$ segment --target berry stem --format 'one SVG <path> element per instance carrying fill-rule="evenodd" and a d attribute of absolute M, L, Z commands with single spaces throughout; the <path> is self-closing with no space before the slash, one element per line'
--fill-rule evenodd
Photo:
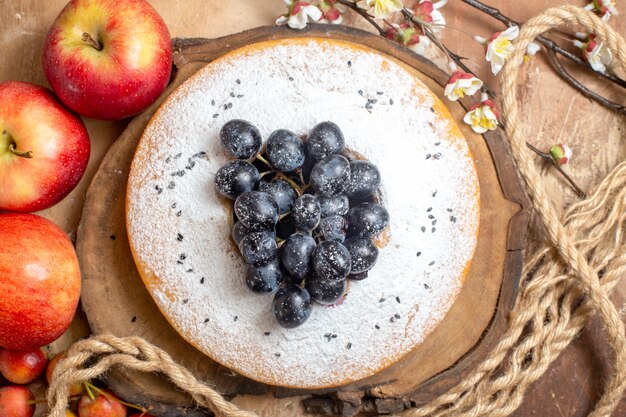
<path fill-rule="evenodd" d="M 92 385 L 88 383 L 84 383 L 85 388 L 88 395 L 91 400 L 91 401 L 95 401 L 96 397 L 95 396 L 91 390 L 90 385 Z"/>
<path fill-rule="evenodd" d="M 98 51 L 102 51 L 103 47 L 90 33 L 84 32 L 82 35 L 81 40 L 91 46 Z"/>
<path fill-rule="evenodd" d="M 134 404 L 126 402 L 118 398 L 112 396 L 106 392 L 92 384 L 88 382 L 84 384 L 89 394 L 91 389 L 101 395 L 105 396 L 107 399 L 137 410 L 145 414 L 151 410 L 152 406 L 144 407 Z M 95 400 L 95 397 L 92 398 L 93 394 L 92 392 L 90 395 L 91 400 Z"/>
<path fill-rule="evenodd" d="M 37 399 L 35 400 L 31 400 L 27 401 L 27 404 L 30 405 L 36 405 L 46 403 L 46 401 L 45 399 L 41 399 L 37 400 Z"/>
<path fill-rule="evenodd" d="M 9 151 L 13 154 L 19 157 L 30 159 L 33 157 L 32 151 L 28 151 L 24 152 L 22 151 L 18 151 L 15 143 L 11 143 L 9 146 Z"/>

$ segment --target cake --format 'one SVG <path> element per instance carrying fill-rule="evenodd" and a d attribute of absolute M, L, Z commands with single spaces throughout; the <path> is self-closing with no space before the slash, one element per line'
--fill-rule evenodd
<path fill-rule="evenodd" d="M 444 318 L 461 289 L 476 246 L 479 223 L 479 189 L 477 175 L 466 140 L 441 101 L 423 83 L 413 69 L 381 53 L 350 43 L 323 38 L 259 42 L 229 53 L 212 62 L 176 89 L 152 118 L 139 143 L 130 172 L 127 193 L 127 229 L 130 245 L 139 273 L 163 315 L 187 341 L 219 363 L 251 379 L 271 385 L 305 389 L 329 388 L 364 379 L 395 363 L 411 352 Z M 390 215 L 390 224 L 378 241 L 379 259 L 366 280 L 350 282 L 348 293 L 339 306 L 314 305 L 312 317 L 299 327 L 290 330 L 276 324 L 271 307 L 273 294 L 253 294 L 244 283 L 246 266 L 231 236 L 233 217 L 232 201 L 218 194 L 213 183 L 217 170 L 232 158 L 220 146 L 219 131 L 231 119 L 246 119 L 258 127 L 264 140 L 276 129 L 286 128 L 304 136 L 317 123 L 330 119 L 343 129 L 347 149 L 376 165 L 381 172 L 380 198 Z"/>

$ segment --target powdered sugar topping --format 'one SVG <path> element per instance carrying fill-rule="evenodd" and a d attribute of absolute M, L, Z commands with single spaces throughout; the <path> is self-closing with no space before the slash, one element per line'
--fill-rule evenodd
<path fill-rule="evenodd" d="M 476 244 L 479 213 L 477 179 L 468 147 L 448 117 L 435 111 L 437 98 L 407 70 L 385 56 L 333 41 L 315 40 L 300 42 L 280 41 L 238 50 L 210 64 L 171 95 L 145 131 L 132 167 L 128 190 L 128 228 L 131 247 L 156 303 L 181 335 L 217 361 L 249 377 L 265 383 L 302 388 L 333 386 L 367 377 L 400 359 L 425 337 L 447 313 L 455 299 Z M 342 304 L 333 308 L 315 304 L 311 318 L 298 329 L 283 329 L 276 323 L 271 310 L 272 295 L 253 294 L 245 285 L 245 264 L 231 238 L 232 203 L 217 194 L 213 184 L 216 171 L 230 159 L 219 142 L 219 130 L 229 119 L 247 119 L 258 127 L 265 141 L 271 132 L 282 127 L 304 135 L 320 121 L 331 120 L 341 127 L 348 147 L 377 165 L 382 177 L 381 192 L 391 218 L 387 244 L 380 251 L 378 262 L 365 281 L 350 281 L 349 294 Z"/>

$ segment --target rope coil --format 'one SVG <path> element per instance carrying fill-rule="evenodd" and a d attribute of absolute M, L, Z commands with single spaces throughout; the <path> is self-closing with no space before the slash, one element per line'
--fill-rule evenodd
<path fill-rule="evenodd" d="M 607 295 L 626 272 L 626 162 L 620 163 L 597 187 L 587 199 L 572 205 L 560 219 L 552 205 L 523 137 L 516 84 L 527 46 L 538 36 L 554 28 L 568 24 L 578 24 L 604 42 L 626 72 L 626 42 L 616 31 L 591 12 L 568 5 L 550 9 L 527 22 L 522 28 L 514 50 L 504 68 L 501 81 L 504 114 L 512 154 L 544 230 L 545 242 L 527 261 L 518 298 L 509 318 L 509 327 L 496 347 L 482 363 L 454 387 L 429 403 L 402 413 L 406 417 L 434 416 L 439 417 L 504 417 L 514 412 L 521 403 L 526 389 L 539 378 L 582 329 L 592 314 L 597 313 L 603 321 L 614 361 L 612 373 L 607 379 L 602 396 L 589 417 L 609 417 L 618 404 L 626 387 L 626 341 L 623 321 Z M 255 413 L 242 410 L 226 400 L 213 388 L 197 380 L 187 369 L 175 363 L 167 353 L 138 337 L 120 338 L 110 335 L 100 335 L 75 344 L 56 368 L 47 397 L 51 417 L 64 417 L 69 395 L 69 387 L 74 383 L 98 378 L 114 365 L 144 372 L 159 372 L 165 375 L 180 389 L 190 394 L 199 405 L 225 417 L 256 417 Z"/>

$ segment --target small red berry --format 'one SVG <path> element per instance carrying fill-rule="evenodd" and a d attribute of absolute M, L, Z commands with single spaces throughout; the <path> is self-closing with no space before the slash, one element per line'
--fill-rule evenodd
<path fill-rule="evenodd" d="M 65 357 L 66 352 L 64 351 L 57 354 L 52 358 L 48 364 L 46 371 L 46 379 L 49 385 L 51 384 L 52 380 L 52 376 L 55 369 L 59 361 Z M 84 391 L 84 387 L 81 383 L 76 383 L 70 386 L 70 395 L 75 396 L 79 395 Z"/>
<path fill-rule="evenodd" d="M 42 374 L 46 367 L 48 361 L 41 349 L 25 350 L 18 350 L 0 349 L 0 373 L 9 381 L 15 384 L 27 384 L 33 381 Z"/>
<path fill-rule="evenodd" d="M 105 389 L 101 389 L 104 394 L 94 392 L 95 397 L 94 401 L 86 394 L 83 395 L 79 401 L 78 406 L 78 413 L 79 417 L 127 417 L 127 409 L 125 405 L 121 404 L 119 399 L 115 394 L 110 391 Z"/>
<path fill-rule="evenodd" d="M 34 395 L 27 387 L 15 385 L 0 388 L 0 416 L 5 417 L 33 417 L 36 408 Z"/>

